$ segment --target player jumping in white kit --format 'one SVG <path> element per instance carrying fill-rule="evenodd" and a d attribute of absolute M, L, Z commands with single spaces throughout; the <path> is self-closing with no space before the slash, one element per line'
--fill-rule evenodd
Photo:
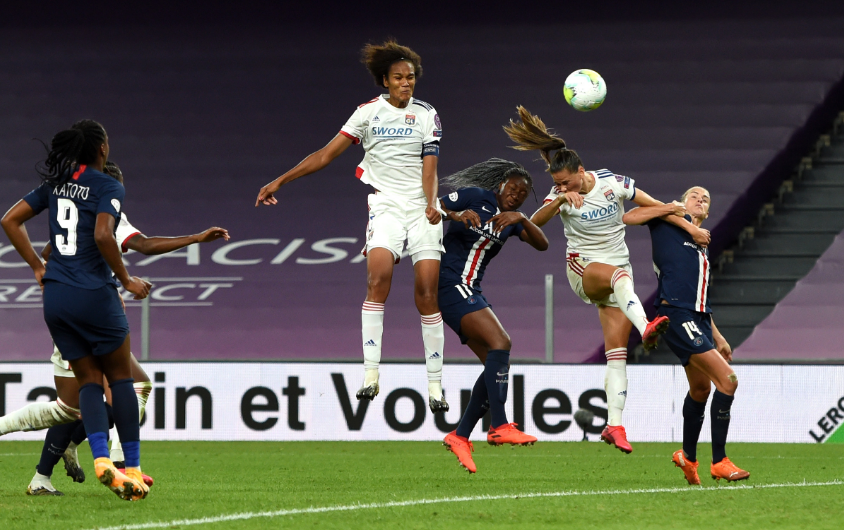
<path fill-rule="evenodd" d="M 366 154 L 356 169 L 356 177 L 376 190 L 368 198 L 369 213 L 364 254 L 367 259 L 367 295 L 362 308 L 362 343 L 365 373 L 363 385 L 356 395 L 358 399 L 372 400 L 379 392 L 379 376 L 385 303 L 390 291 L 393 268 L 399 261 L 405 244 L 414 266 L 416 306 L 420 313 L 429 391 L 429 407 L 433 413 L 449 410 L 441 386 L 444 342 L 443 321 L 438 307 L 437 290 L 443 233 L 438 202 L 437 166 L 442 129 L 439 117 L 432 105 L 412 97 L 415 85 L 422 72 L 421 58 L 409 48 L 389 40 L 381 45 L 365 45 L 361 58 L 378 86 L 387 88 L 389 92 L 360 105 L 339 132 L 326 146 L 307 157 L 295 167 L 260 190 L 256 204 L 274 205 L 278 203 L 273 195 L 284 185 L 298 178 L 321 170 L 353 144 L 361 144 Z"/>

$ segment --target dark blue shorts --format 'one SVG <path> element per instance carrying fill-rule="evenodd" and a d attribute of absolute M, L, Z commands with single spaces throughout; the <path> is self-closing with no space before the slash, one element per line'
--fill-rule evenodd
<path fill-rule="evenodd" d="M 670 320 L 669 327 L 663 338 L 671 350 L 680 359 L 683 366 L 687 366 L 692 355 L 706 352 L 715 348 L 712 333 L 710 314 L 690 310 L 667 305 L 660 305 L 657 311 L 658 315 L 667 316 Z"/>
<path fill-rule="evenodd" d="M 453 285 L 440 285 L 438 292 L 438 302 L 442 317 L 445 322 L 459 337 L 462 344 L 466 344 L 468 340 L 461 332 L 461 319 L 465 315 L 491 306 L 482 294 L 469 287 L 464 284 Z"/>
<path fill-rule="evenodd" d="M 104 355 L 116 351 L 123 343 L 129 332 L 129 326 L 116 287 L 110 284 L 93 290 L 80 288 L 53 281 L 46 281 L 44 285 L 43 301 L 44 317 L 52 337 L 64 360 L 69 361 L 80 359 L 88 355 Z"/>

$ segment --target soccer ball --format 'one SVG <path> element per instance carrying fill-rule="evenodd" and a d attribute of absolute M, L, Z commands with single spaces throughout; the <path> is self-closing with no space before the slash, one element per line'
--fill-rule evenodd
<path fill-rule="evenodd" d="M 585 112 L 596 109 L 605 101 L 607 90 L 605 81 L 597 72 L 587 69 L 580 69 L 570 74 L 566 79 L 564 86 L 564 93 L 567 103 L 577 110 Z"/>

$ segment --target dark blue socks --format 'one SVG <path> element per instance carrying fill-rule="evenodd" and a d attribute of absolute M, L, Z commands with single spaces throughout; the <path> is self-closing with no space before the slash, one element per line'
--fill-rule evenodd
<path fill-rule="evenodd" d="M 712 459 L 713 463 L 718 463 L 726 457 L 725 448 L 730 420 L 730 412 L 734 397 L 722 393 L 716 390 L 713 396 L 711 407 L 711 424 L 712 446 Z"/>
<path fill-rule="evenodd" d="M 683 450 L 688 460 L 696 462 L 696 450 L 699 437 L 704 421 L 706 402 L 696 402 L 687 392 L 682 411 L 684 421 L 683 428 Z"/>
<path fill-rule="evenodd" d="M 115 426 L 119 435 L 124 454 L 126 467 L 140 467 L 139 414 L 137 397 L 133 388 L 134 379 L 128 378 L 113 382 L 109 385 L 112 393 L 112 404 L 114 411 Z M 91 438 L 89 433 L 89 443 Z"/>
<path fill-rule="evenodd" d="M 483 372 L 477 380 L 473 388 L 471 395 L 470 400 L 457 428 L 456 435 L 468 438 L 475 426 L 490 408 L 485 381 L 485 375 Z"/>
<path fill-rule="evenodd" d="M 80 409 L 94 459 L 110 456 L 107 443 L 109 426 L 108 417 L 104 400 L 104 390 L 101 385 L 94 383 L 88 383 L 81 387 L 79 393 Z"/>
<path fill-rule="evenodd" d="M 73 422 L 57 425 L 50 428 L 47 432 L 42 451 L 40 462 L 36 468 L 39 474 L 50 477 L 55 466 L 61 459 L 70 442 L 73 433 L 81 421 L 78 420 Z"/>
<path fill-rule="evenodd" d="M 486 360 L 483 374 L 488 394 L 491 417 L 491 427 L 496 428 L 507 423 L 506 413 L 504 407 L 507 397 L 509 378 L 509 360 L 510 352 L 507 350 L 489 350 Z"/>

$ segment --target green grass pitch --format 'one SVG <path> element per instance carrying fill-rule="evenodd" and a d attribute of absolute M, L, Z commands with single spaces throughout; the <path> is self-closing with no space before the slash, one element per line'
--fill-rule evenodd
<path fill-rule="evenodd" d="M 79 449 L 88 480 L 83 484 L 72 484 L 60 464 L 53 477 L 54 486 L 65 493 L 65 497 L 30 497 L 23 494 L 36 465 L 41 444 L 29 442 L 4 442 L 0 444 L 0 529 L 85 529 L 102 527 L 249 529 L 278 528 L 442 529 L 507 528 L 593 528 L 598 529 L 687 528 L 841 528 L 844 523 L 844 445 L 730 444 L 727 451 L 735 463 L 751 472 L 751 478 L 738 488 L 718 487 L 708 474 L 709 444 L 700 446 L 702 488 L 688 486 L 669 458 L 679 444 L 634 443 L 634 454 L 626 455 L 602 443 L 540 443 L 532 447 L 494 447 L 475 442 L 478 473 L 470 476 L 447 450 L 436 442 L 293 442 L 289 443 L 209 442 L 143 442 L 143 469 L 157 480 L 147 500 L 135 503 L 123 502 L 95 480 L 87 444 Z M 271 518 L 259 512 L 274 512 Z"/>

